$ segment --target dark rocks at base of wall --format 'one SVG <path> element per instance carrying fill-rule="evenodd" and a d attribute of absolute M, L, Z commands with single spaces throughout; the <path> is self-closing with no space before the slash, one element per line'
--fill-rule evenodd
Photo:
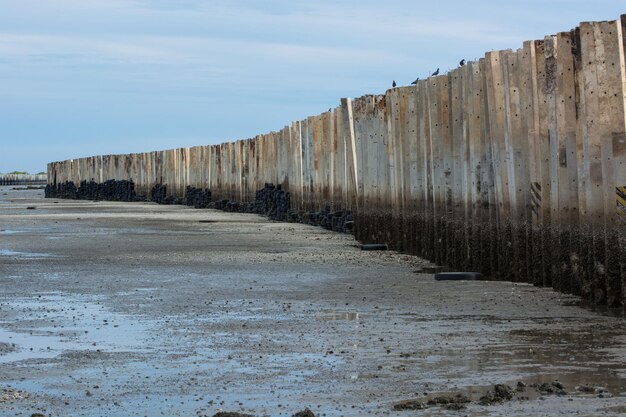
<path fill-rule="evenodd" d="M 228 200 L 211 201 L 212 195 L 210 190 L 188 186 L 184 198 L 168 196 L 167 185 L 157 184 L 152 187 L 148 201 L 164 205 L 182 204 L 199 208 L 213 208 L 229 212 L 252 213 L 266 216 L 273 220 L 280 221 L 302 223 L 322 227 L 326 229 L 342 233 L 354 233 L 354 219 L 352 213 L 346 210 L 332 210 L 330 206 L 326 206 L 321 211 L 311 212 L 299 211 L 291 207 L 290 193 L 282 189 L 281 185 L 266 183 L 264 187 L 256 192 L 254 202 L 246 203 Z M 135 193 L 133 181 L 125 180 L 109 180 L 103 183 L 82 181 L 78 187 L 70 181 L 54 185 L 47 185 L 45 191 L 46 198 L 123 201 L 146 201 L 144 197 L 139 196 Z"/>
<path fill-rule="evenodd" d="M 282 189 L 281 185 L 274 186 L 272 183 L 265 183 L 264 188 L 256 191 L 255 195 L 254 210 L 255 213 L 267 216 L 271 219 L 279 221 L 289 221 L 290 217 L 291 204 L 290 199 L 290 193 Z"/>
<path fill-rule="evenodd" d="M 354 221 L 351 211 L 341 210 L 332 211 L 329 205 L 317 212 L 309 212 L 301 211 L 291 208 L 290 193 L 282 189 L 281 185 L 274 185 L 270 183 L 266 183 L 263 189 L 257 190 L 255 194 L 255 201 L 251 203 L 244 203 L 228 200 L 219 200 L 211 204 L 209 207 L 229 212 L 252 213 L 263 215 L 268 217 L 273 220 L 308 224 L 343 233 L 353 233 Z"/>
<path fill-rule="evenodd" d="M 82 181 L 78 187 L 72 181 L 67 181 L 56 186 L 48 184 L 45 189 L 45 198 L 53 198 L 88 200 L 128 201 L 137 201 L 141 200 L 135 192 L 133 181 L 125 180 L 109 180 L 103 183 L 99 183 L 93 181 Z"/>
<path fill-rule="evenodd" d="M 186 189 L 185 198 L 179 198 L 167 195 L 167 185 L 157 184 L 152 187 L 149 201 L 159 204 L 168 205 L 175 205 L 177 204 L 191 206 L 195 208 L 208 208 L 211 202 L 211 191 L 207 189 L 201 189 L 189 186 Z"/>
<path fill-rule="evenodd" d="M 158 204 L 167 205 L 183 204 L 183 199 L 182 199 L 167 195 L 167 185 L 156 184 L 152 189 L 150 195 L 150 201 Z"/>
<path fill-rule="evenodd" d="M 186 189 L 185 200 L 185 204 L 189 206 L 193 206 L 195 208 L 206 208 L 210 206 L 211 200 L 211 191 L 207 189 L 201 189 L 189 186 L 188 185 Z"/>
<path fill-rule="evenodd" d="M 224 199 L 216 201 L 208 207 L 211 208 L 228 212 L 243 213 L 256 213 L 254 209 L 254 203 L 243 203 Z"/>
<path fill-rule="evenodd" d="M 45 190 L 45 198 L 51 198 L 90 200 L 127 201 L 146 201 L 147 199 L 136 194 L 133 180 L 109 180 L 102 183 L 98 183 L 93 181 L 82 181 L 78 187 L 71 181 L 67 181 L 56 185 L 47 184 Z M 182 199 L 167 195 L 167 185 L 156 184 L 151 191 L 149 201 L 161 204 L 184 204 L 198 208 L 207 208 L 211 201 L 211 191 L 192 187 L 187 187 L 185 199 Z"/>
<path fill-rule="evenodd" d="M 224 199 L 216 201 L 211 207 L 212 208 L 229 212 L 252 213 L 263 215 L 278 221 L 296 221 L 290 206 L 290 193 L 282 189 L 281 185 L 276 186 L 266 182 L 264 188 L 256 191 L 254 202 L 246 203 Z"/>
<path fill-rule="evenodd" d="M 159 204 L 173 204 L 173 197 L 167 197 L 167 186 L 165 185 L 157 184 L 152 187 L 150 194 L 150 201 Z"/>
<path fill-rule="evenodd" d="M 46 185 L 45 192 L 45 198 L 78 199 L 77 192 L 77 188 L 73 182 L 68 181 L 66 182 L 57 184 L 56 186 L 50 184 Z"/>
<path fill-rule="evenodd" d="M 109 180 L 102 183 L 97 183 L 94 181 L 82 181 L 77 190 L 78 199 L 93 200 L 124 201 L 138 201 L 139 199 L 134 189 L 134 185 L 133 181 L 123 180 Z"/>
<path fill-rule="evenodd" d="M 353 233 L 354 221 L 351 211 L 341 210 L 332 211 L 329 205 L 325 207 L 325 208 L 317 212 L 310 212 L 298 213 L 299 222 L 322 227 L 326 229 L 344 233 Z"/>

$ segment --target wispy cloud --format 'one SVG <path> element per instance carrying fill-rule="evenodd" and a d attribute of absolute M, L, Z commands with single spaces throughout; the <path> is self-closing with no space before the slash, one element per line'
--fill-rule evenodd
<path fill-rule="evenodd" d="M 304 74 L 332 65 L 337 70 L 363 65 L 377 65 L 383 61 L 392 64 L 400 62 L 404 56 L 396 51 L 326 45 L 316 46 L 285 42 L 246 40 L 210 37 L 137 35 L 127 38 L 113 35 L 103 39 L 97 37 L 49 36 L 34 34 L 0 33 L 0 55 L 13 61 L 14 66 L 36 64 L 39 69 L 65 67 L 65 71 L 99 71 L 103 69 L 110 71 L 120 70 L 129 71 L 143 69 L 149 72 L 163 67 L 178 68 L 188 76 L 196 73 L 207 81 L 209 77 L 238 77 L 244 76 L 262 79 L 264 75 L 258 70 L 278 65 L 283 68 L 299 69 Z M 281 82 L 286 80 L 273 74 L 271 78 Z"/>
<path fill-rule="evenodd" d="M 521 41 L 572 28 L 578 21 L 617 18 L 624 7 L 612 0 L 571 0 L 508 2 L 478 1 L 418 2 L 411 0 L 310 0 L 0 0 L 0 126 L 0 144 L 14 138 L 32 147 L 54 141 L 64 150 L 81 148 L 80 155 L 89 153 L 88 145 L 100 141 L 97 152 L 125 152 L 131 145 L 148 146 L 150 137 L 160 147 L 175 147 L 177 141 L 242 137 L 281 127 L 293 120 L 335 106 L 340 97 L 385 91 L 394 79 L 405 84 L 438 68 L 454 67 L 461 58 L 480 57 L 486 50 L 520 47 Z M 27 157 L 33 167 L 20 165 L 18 151 L 3 150 L 0 154 L 0 168 L 39 170 L 46 161 L 45 153 Z"/>
<path fill-rule="evenodd" d="M 115 36 L 105 39 L 94 37 L 84 37 L 49 35 L 44 35 L 33 33 L 0 33 L 0 54 L 17 58 L 30 57 L 49 56 L 52 60 L 65 59 L 73 61 L 82 57 L 89 57 L 104 60 L 151 63 L 172 61 L 176 59 L 180 59 L 183 55 L 173 50 L 167 50 L 157 45 L 151 45 L 147 42 L 129 42 Z"/>

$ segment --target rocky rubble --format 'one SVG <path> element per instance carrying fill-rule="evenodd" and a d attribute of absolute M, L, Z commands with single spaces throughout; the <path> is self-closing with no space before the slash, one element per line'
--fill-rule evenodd
<path fill-rule="evenodd" d="M 20 400 L 29 398 L 30 394 L 24 391 L 15 389 L 10 387 L 6 388 L 2 388 L 0 391 L 0 403 L 14 402 Z"/>
<path fill-rule="evenodd" d="M 394 404 L 392 408 L 396 411 L 413 410 L 421 410 L 436 406 L 440 406 L 450 410 L 460 410 L 465 408 L 465 404 L 470 403 L 471 399 L 466 395 L 462 393 L 455 393 L 451 394 L 439 395 L 432 398 L 416 399 L 402 401 Z"/>
<path fill-rule="evenodd" d="M 354 220 L 350 211 L 344 210 L 337 210 L 333 211 L 330 206 L 326 206 L 318 212 L 308 212 L 295 210 L 291 206 L 290 193 L 282 189 L 282 185 L 274 185 L 270 183 L 266 183 L 263 189 L 257 190 L 255 194 L 255 201 L 252 203 L 244 203 L 227 200 L 216 201 L 212 206 L 213 208 L 230 212 L 254 213 L 266 216 L 273 220 L 308 224 L 343 233 L 353 233 Z"/>
<path fill-rule="evenodd" d="M 254 415 L 236 412 L 218 412 L 211 417 L 255 417 Z M 292 417 L 317 417 L 309 408 L 305 408 L 305 409 L 292 415 Z"/>
<path fill-rule="evenodd" d="M 555 381 L 537 384 L 530 385 L 534 388 L 539 392 L 544 395 L 548 395 L 552 394 L 557 395 L 566 395 L 568 391 L 565 391 L 565 387 L 557 379 Z"/>
<path fill-rule="evenodd" d="M 189 186 L 187 186 L 186 191 L 184 203 L 188 206 L 192 206 L 197 209 L 210 207 L 211 199 L 211 191 L 207 189 L 201 189 Z"/>
<path fill-rule="evenodd" d="M 291 207 L 291 196 L 289 192 L 282 189 L 281 185 L 266 183 L 262 189 L 256 191 L 254 202 L 247 203 L 224 199 L 212 202 L 212 194 L 210 190 L 187 186 L 184 199 L 168 195 L 167 190 L 167 185 L 157 184 L 153 186 L 147 199 L 158 204 L 182 204 L 198 208 L 212 208 L 229 212 L 252 213 L 263 215 L 277 221 L 304 223 L 343 233 L 353 234 L 354 230 L 354 219 L 351 212 L 346 210 L 332 210 L 330 206 L 326 206 L 320 210 L 315 212 L 299 211 Z M 45 190 L 46 198 L 123 201 L 143 201 L 146 199 L 136 194 L 132 180 L 109 180 L 103 183 L 82 181 L 78 187 L 71 180 L 55 186 L 48 184 Z"/>
<path fill-rule="evenodd" d="M 451 410 L 461 410 L 471 403 L 486 406 L 490 406 L 504 403 L 508 401 L 523 401 L 538 397 L 543 398 L 550 395 L 557 396 L 572 395 L 560 381 L 555 380 L 550 382 L 536 383 L 528 385 L 522 381 L 518 381 L 515 389 L 506 384 L 497 384 L 489 389 L 476 401 L 461 393 L 442 394 L 437 396 L 405 400 L 397 402 L 392 405 L 392 409 L 396 411 L 415 410 L 422 410 L 437 406 Z M 584 384 L 576 387 L 577 393 L 591 394 L 600 398 L 611 398 L 612 394 L 603 387 L 597 387 Z M 530 394 L 528 389 L 533 389 Z"/>
<path fill-rule="evenodd" d="M 45 198 L 56 198 L 86 200 L 128 201 L 141 201 L 141 197 L 138 197 L 134 189 L 134 182 L 131 180 L 110 180 L 100 183 L 92 181 L 83 181 L 77 186 L 71 181 L 67 181 L 56 186 L 48 184 L 45 189 Z"/>
<path fill-rule="evenodd" d="M 150 194 L 150 201 L 159 204 L 178 204 L 179 199 L 175 199 L 175 198 L 171 196 L 167 196 L 167 186 L 165 185 L 157 184 L 152 187 Z"/>
<path fill-rule="evenodd" d="M 478 400 L 481 405 L 491 405 L 499 403 L 506 401 L 510 401 L 514 395 L 514 391 L 509 385 L 503 384 L 495 384 L 492 390 L 487 391 L 487 393 Z"/>

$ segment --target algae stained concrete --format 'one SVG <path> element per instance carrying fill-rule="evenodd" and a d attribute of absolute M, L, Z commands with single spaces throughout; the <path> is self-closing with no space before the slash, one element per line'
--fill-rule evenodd
<path fill-rule="evenodd" d="M 0 191 L 0 416 L 42 414 L 56 416 L 174 416 L 211 415 L 223 410 L 286 417 L 307 407 L 323 416 L 406 415 L 619 415 L 626 412 L 626 333 L 624 316 L 581 308 L 574 298 L 529 285 L 504 282 L 435 282 L 432 275 L 415 273 L 426 262 L 392 252 L 361 252 L 350 237 L 303 225 L 271 222 L 257 216 L 143 203 L 117 203 L 42 199 L 43 192 L 2 187 Z M 508 402 L 482 406 L 478 399 L 496 384 L 515 386 L 521 381 L 526 385 Z M 427 405 L 429 399 L 459 393 L 471 400 L 460 413 L 442 405 Z M 408 399 L 427 408 L 417 411 L 396 411 L 393 406 Z M 536 385 L 557 380 L 565 387 L 559 394 L 545 390 Z"/>

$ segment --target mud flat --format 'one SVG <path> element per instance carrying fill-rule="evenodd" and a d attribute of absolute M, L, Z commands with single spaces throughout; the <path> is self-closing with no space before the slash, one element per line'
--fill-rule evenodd
<path fill-rule="evenodd" d="M 579 307 L 577 299 L 526 284 L 477 281 L 435 281 L 432 274 L 414 273 L 428 264 L 423 260 L 394 253 L 362 251 L 351 237 L 310 226 L 272 222 L 255 215 L 143 203 L 98 202 L 44 199 L 42 190 L 17 191 L 0 186 L 0 416 L 43 414 L 55 416 L 172 416 L 213 415 L 221 411 L 234 411 L 261 416 L 289 416 L 308 407 L 318 416 L 511 415 L 621 415 L 626 412 L 626 324 L 623 313 Z"/>

